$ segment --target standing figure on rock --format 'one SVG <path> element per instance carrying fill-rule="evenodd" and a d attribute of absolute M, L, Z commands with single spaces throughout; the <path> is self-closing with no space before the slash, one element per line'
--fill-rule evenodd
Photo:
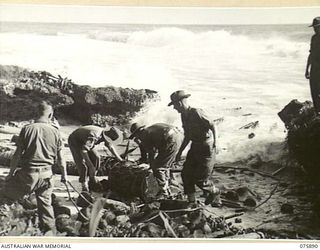
<path fill-rule="evenodd" d="M 36 196 L 40 230 L 44 233 L 51 231 L 54 235 L 56 230 L 55 225 L 55 220 L 51 197 L 54 183 L 53 177 L 52 166 L 56 163 L 61 169 L 61 181 L 65 183 L 67 178 L 65 162 L 61 154 L 62 148 L 62 140 L 58 129 L 51 125 L 51 121 L 53 114 L 53 110 L 51 106 L 43 101 L 39 106 L 39 116 L 34 123 L 27 125 L 21 129 L 17 143 L 17 147 L 10 164 L 10 171 L 6 179 L 6 183 L 4 189 L 4 196 L 10 201 L 16 201 L 34 192 Z"/>
<path fill-rule="evenodd" d="M 310 82 L 311 94 L 315 111 L 317 115 L 320 115 L 320 17 L 317 17 L 313 19 L 313 23 L 308 27 L 313 27 L 315 34 L 311 37 L 310 53 L 308 57 L 306 69 L 305 76 Z"/>
<path fill-rule="evenodd" d="M 79 174 L 79 181 L 82 187 L 82 191 L 89 191 L 87 180 L 87 176 L 89 176 L 89 186 L 95 189 L 99 189 L 99 185 L 95 177 L 96 173 L 100 166 L 100 155 L 94 147 L 102 142 L 119 161 L 124 161 L 121 157 L 117 152 L 112 142 L 120 138 L 121 134 L 119 130 L 114 127 L 110 127 L 104 128 L 98 126 L 92 125 L 88 125 L 80 127 L 73 132 L 71 134 L 68 139 L 69 146 L 75 163 Z"/>
<path fill-rule="evenodd" d="M 182 135 L 180 131 L 175 127 L 164 123 L 157 123 L 147 127 L 144 125 L 136 123 L 133 123 L 130 129 L 131 134 L 129 139 L 135 139 L 135 142 L 140 146 L 141 157 L 140 161 L 143 162 L 149 163 L 155 177 L 160 188 L 160 192 L 158 194 L 156 198 L 159 199 L 167 198 L 170 194 L 169 182 L 170 176 L 170 169 L 174 161 L 182 141 Z"/>
<path fill-rule="evenodd" d="M 191 95 L 185 93 L 182 89 L 171 94 L 171 102 L 167 105 L 169 106 L 173 105 L 173 108 L 177 110 L 181 115 L 182 124 L 184 131 L 184 139 L 176 157 L 176 161 L 180 161 L 182 153 L 191 140 L 191 147 L 187 154 L 186 160 L 185 160 L 182 172 L 182 179 L 185 193 L 188 197 L 189 204 L 193 204 L 196 202 L 195 193 L 195 186 L 197 186 L 204 191 L 207 195 L 205 203 L 209 204 L 216 201 L 220 206 L 219 189 L 215 187 L 209 179 L 213 169 L 216 150 L 216 134 L 215 127 L 213 123 L 204 112 L 203 110 L 197 108 L 193 108 L 189 106 L 187 99 Z"/>

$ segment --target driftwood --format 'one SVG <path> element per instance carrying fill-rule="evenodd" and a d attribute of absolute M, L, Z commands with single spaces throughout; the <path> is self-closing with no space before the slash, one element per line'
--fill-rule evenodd
<path fill-rule="evenodd" d="M 277 185 L 275 187 L 270 193 L 266 200 L 265 200 L 259 204 L 255 207 L 253 208 L 255 209 L 261 206 L 267 202 L 272 196 L 276 191 L 278 187 L 279 183 L 277 183 Z"/>
<path fill-rule="evenodd" d="M 263 172 L 246 167 L 237 167 L 225 166 L 216 164 L 214 168 L 215 169 L 232 169 L 236 170 L 247 171 L 252 172 L 258 174 L 262 176 L 268 177 L 276 180 L 280 180 L 279 179 L 271 174 L 264 172 Z"/>
<path fill-rule="evenodd" d="M 242 129 L 256 128 L 258 126 L 259 122 L 260 121 L 254 121 L 256 122 L 251 122 L 239 128 L 239 130 Z"/>
<path fill-rule="evenodd" d="M 232 236 L 228 236 L 228 238 L 235 239 L 260 239 L 264 238 L 264 235 L 262 233 L 256 232 L 251 232 L 253 233 L 241 234 L 237 234 Z"/>

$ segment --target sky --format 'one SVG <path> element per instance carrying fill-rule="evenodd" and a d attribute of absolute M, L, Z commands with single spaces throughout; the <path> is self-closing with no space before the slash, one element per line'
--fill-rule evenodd
<path fill-rule="evenodd" d="M 111 23 L 154 24 L 297 24 L 301 23 L 305 24 L 310 23 L 315 16 L 320 16 L 320 3 L 318 7 L 293 7 L 271 8 L 227 8 L 195 7 L 134 7 L 100 6 L 52 5 L 12 4 L 0 4 L 0 22 L 39 22 L 86 23 Z"/>

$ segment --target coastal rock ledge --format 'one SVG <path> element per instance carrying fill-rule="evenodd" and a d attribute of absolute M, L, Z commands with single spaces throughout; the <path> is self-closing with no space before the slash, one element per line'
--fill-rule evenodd
<path fill-rule="evenodd" d="M 91 123 L 103 125 L 106 123 L 111 124 L 125 124 L 138 112 L 143 108 L 148 101 L 154 101 L 160 98 L 157 92 L 149 89 L 141 89 L 123 88 L 110 86 L 95 88 L 85 85 L 78 85 L 68 78 L 64 78 L 59 75 L 55 76 L 48 72 L 44 71 L 35 72 L 16 66 L 10 66 L 0 65 L 0 123 L 4 123 L 12 121 L 18 122 L 33 119 L 34 113 L 34 108 L 43 100 L 49 101 L 54 106 L 56 117 L 63 123 L 74 123 L 87 124 Z"/>

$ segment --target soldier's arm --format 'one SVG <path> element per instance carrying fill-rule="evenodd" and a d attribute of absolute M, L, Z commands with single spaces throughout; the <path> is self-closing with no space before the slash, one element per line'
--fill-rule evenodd
<path fill-rule="evenodd" d="M 16 169 L 18 168 L 18 165 L 24 150 L 23 147 L 23 139 L 25 131 L 25 130 L 23 127 L 20 132 L 18 140 L 16 144 L 17 144 L 17 147 L 14 153 L 10 162 L 10 170 L 8 175 L 6 178 L 6 180 L 10 179 L 14 174 Z"/>
<path fill-rule="evenodd" d="M 191 140 L 187 137 L 185 135 L 182 143 L 176 156 L 175 161 L 180 161 L 181 159 L 181 157 L 182 153 L 189 143 L 190 141 Z"/>
<path fill-rule="evenodd" d="M 305 74 L 305 78 L 308 79 L 310 78 L 310 73 L 311 59 L 311 54 L 309 54 L 307 61 L 306 69 Z"/>
<path fill-rule="evenodd" d="M 124 161 L 120 155 L 118 153 L 113 144 L 110 143 L 106 141 L 105 144 L 105 145 L 109 150 L 118 160 L 118 161 L 122 161 L 120 162 Z"/>
<path fill-rule="evenodd" d="M 203 110 L 199 110 L 198 113 L 199 116 L 201 120 L 205 125 L 206 126 L 212 131 L 213 135 L 213 144 L 215 148 L 215 149 L 217 153 L 217 139 L 216 141 L 217 135 L 217 130 L 215 125 L 213 121 Z"/>
<path fill-rule="evenodd" d="M 17 145 L 17 147 L 13 156 L 10 162 L 10 170 L 8 176 L 7 175 L 6 180 L 10 179 L 14 174 L 16 169 L 18 168 L 18 164 L 21 158 L 23 151 L 22 147 L 21 145 Z"/>
<path fill-rule="evenodd" d="M 312 36 L 311 41 L 309 53 L 307 60 L 305 75 L 306 79 L 309 79 L 310 77 L 310 67 L 312 63 L 312 52 L 313 42 L 313 38 Z"/>
<path fill-rule="evenodd" d="M 57 154 L 57 164 L 60 169 L 61 173 L 61 182 L 65 183 L 67 180 L 67 173 L 66 162 L 64 157 L 62 153 L 62 150 L 60 149 Z"/>

